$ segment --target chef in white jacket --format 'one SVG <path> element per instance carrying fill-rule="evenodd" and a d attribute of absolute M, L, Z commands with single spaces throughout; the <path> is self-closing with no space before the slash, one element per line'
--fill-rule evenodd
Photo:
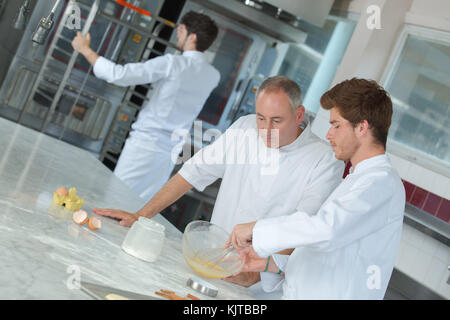
<path fill-rule="evenodd" d="M 297 210 L 311 214 L 316 213 L 323 202 L 342 180 L 344 169 L 344 162 L 336 160 L 328 144 L 312 133 L 310 123 L 305 117 L 305 109 L 301 104 L 301 90 L 295 82 L 285 77 L 277 76 L 265 80 L 256 94 L 256 114 L 241 117 L 214 142 L 201 150 L 185 163 L 178 173 L 163 187 L 147 205 L 135 214 L 118 210 L 104 209 L 93 209 L 94 213 L 113 217 L 121 220 L 121 224 L 128 226 L 133 224 L 139 216 L 152 217 L 175 201 L 193 187 L 200 191 L 218 179 L 222 179 L 212 215 L 211 221 L 230 233 L 236 224 L 288 214 Z M 260 274 L 263 278 L 272 274 Z M 252 280 L 245 284 L 250 285 Z"/>
<path fill-rule="evenodd" d="M 218 85 L 220 78 L 220 74 L 213 66 L 208 63 L 203 52 L 209 48 L 216 38 L 218 31 L 216 24 L 206 15 L 190 11 L 183 16 L 177 29 L 178 47 L 183 51 L 182 55 L 169 54 L 151 59 L 143 63 L 131 63 L 124 65 L 117 65 L 103 57 L 97 55 L 90 47 L 90 35 L 84 36 L 79 32 L 72 42 L 74 49 L 80 52 L 93 66 L 94 74 L 99 78 L 119 86 L 128 86 L 153 83 L 153 91 L 148 94 L 149 99 L 143 106 L 122 151 L 114 172 L 117 176 L 146 201 L 150 200 L 159 189 L 167 182 L 176 163 L 172 159 L 172 152 L 176 157 L 180 152 L 184 141 L 172 141 L 172 133 L 178 129 L 189 131 L 211 92 Z"/>
<path fill-rule="evenodd" d="M 374 81 L 353 78 L 337 85 L 322 96 L 321 103 L 324 108 L 330 110 L 330 127 L 327 136 L 338 160 L 351 160 L 352 166 L 349 174 L 323 204 L 315 215 L 299 210 L 288 215 L 262 219 L 235 227 L 228 241 L 248 257 L 246 270 L 258 271 L 264 270 L 278 274 L 278 280 L 273 280 L 272 289 L 282 285 L 284 299 L 383 299 L 393 268 L 400 242 L 405 202 L 405 192 L 400 178 L 393 168 L 385 151 L 386 142 L 392 114 L 392 103 L 386 92 Z M 290 256 L 274 254 L 285 248 L 296 248 Z"/>

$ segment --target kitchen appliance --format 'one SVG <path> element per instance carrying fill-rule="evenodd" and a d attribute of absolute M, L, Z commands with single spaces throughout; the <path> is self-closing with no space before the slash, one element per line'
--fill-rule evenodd
<path fill-rule="evenodd" d="M 237 116 L 254 112 L 254 110 L 240 110 L 240 103 L 244 93 L 255 76 L 265 78 L 277 71 L 272 68 L 276 65 L 277 59 L 282 59 L 280 52 L 286 41 L 295 41 L 301 43 L 307 38 L 305 33 L 281 21 L 276 21 L 278 28 L 272 27 L 273 31 L 289 27 L 289 32 L 281 30 L 275 34 L 266 32 L 261 25 L 268 25 L 273 17 L 257 11 L 236 0 L 228 1 L 187 1 L 180 15 L 192 10 L 209 15 L 219 26 L 219 33 L 216 40 L 206 54 L 209 61 L 221 73 L 221 79 L 217 88 L 211 93 L 198 117 L 202 122 L 202 132 L 213 129 L 223 132 L 230 126 Z M 259 17 L 248 16 L 245 20 L 236 18 L 233 12 L 250 10 Z M 247 23 L 251 21 L 259 21 L 259 25 Z"/>
<path fill-rule="evenodd" d="M 257 73 L 260 79 L 269 76 L 273 69 L 267 67 L 262 74 L 257 68 L 261 64 L 272 66 L 283 57 L 279 53 L 283 45 L 280 41 L 296 35 L 295 41 L 303 41 L 307 34 L 283 21 L 277 21 L 277 25 L 283 26 L 275 37 L 265 34 L 260 24 L 257 30 L 236 21 L 228 14 L 235 5 L 243 6 L 242 2 L 237 0 L 227 1 L 226 8 L 219 13 L 208 8 L 207 2 L 182 1 L 169 4 L 162 0 L 155 1 L 145 0 L 124 1 L 98 0 L 93 2 L 88 0 L 37 1 L 16 55 L 11 64 L 6 78 L 0 91 L 0 116 L 7 118 L 90 151 L 110 168 L 114 169 L 125 141 L 141 108 L 151 95 L 152 84 L 121 88 L 100 81 L 93 76 L 92 68 L 85 59 L 72 50 L 71 42 L 77 30 L 71 30 L 65 23 L 72 13 L 71 4 L 79 7 L 81 15 L 81 26 L 84 32 L 91 32 L 91 47 L 101 55 L 119 64 L 142 61 L 167 53 L 177 53 L 175 32 L 169 31 L 176 27 L 175 23 L 158 15 L 165 8 L 164 14 L 180 17 L 190 10 L 208 13 L 217 23 L 220 29 L 218 39 L 206 55 L 211 62 L 222 74 L 221 82 L 208 99 L 199 117 L 203 124 L 203 130 L 216 129 L 222 132 L 240 115 L 251 113 L 251 107 L 243 110 L 241 100 Z M 92 22 L 86 19 L 89 15 L 93 17 Z M 264 14 L 267 19 L 274 18 Z M 266 51 L 273 52 L 265 56 Z"/>
<path fill-rule="evenodd" d="M 30 12 L 30 1 L 32 0 L 25 0 L 23 4 L 20 7 L 14 20 L 14 28 L 20 30 L 24 30 L 27 24 L 29 18 Z M 0 11 L 1 13 L 1 8 Z"/>
<path fill-rule="evenodd" d="M 77 31 L 67 23 L 73 12 L 80 12 L 80 26 L 83 33 L 91 32 L 91 47 L 101 55 L 118 63 L 137 62 L 145 52 L 153 51 L 152 46 L 162 42 L 170 48 L 176 46 L 152 33 L 157 24 L 163 24 L 167 27 L 174 28 L 174 24 L 158 16 L 164 1 L 136 0 L 132 3 L 153 15 L 144 16 L 129 8 L 109 0 L 59 0 L 37 2 L 16 54 L 12 62 L 0 92 L 0 116 L 68 142 L 91 152 L 99 158 L 115 114 L 122 106 L 129 107 L 130 91 L 126 88 L 121 88 L 96 79 L 88 62 L 72 49 L 71 42 Z M 148 85 L 149 94 L 152 88 Z M 80 10 L 72 10 L 75 6 Z"/>
<path fill-rule="evenodd" d="M 37 27 L 35 31 L 32 36 L 33 46 L 39 45 L 43 45 L 45 42 L 53 26 L 54 22 L 53 18 L 58 7 L 61 2 L 61 0 L 57 0 L 55 3 L 48 16 L 46 17 L 41 18 Z M 97 7 L 99 3 L 95 2 L 93 7 Z M 73 3 L 75 2 L 70 2 L 70 6 Z M 92 20 L 93 16 L 91 16 Z"/>
<path fill-rule="evenodd" d="M 6 5 L 6 1 L 8 0 L 0 0 L 0 16 L 1 18 L 4 9 Z"/>
<path fill-rule="evenodd" d="M 221 79 L 218 86 L 210 95 L 204 105 L 197 120 L 201 121 L 201 135 L 209 130 L 224 132 L 237 117 L 254 112 L 254 103 L 243 105 L 242 100 L 251 83 L 254 85 L 274 73 L 285 52 L 283 41 L 295 41 L 301 43 L 306 39 L 306 34 L 299 29 L 282 21 L 275 19 L 265 13 L 260 13 L 250 8 L 256 16 L 248 17 L 253 21 L 260 19 L 259 25 L 248 25 L 242 19 L 238 21 L 230 13 L 238 7 L 238 12 L 249 8 L 239 0 L 221 1 L 212 1 L 217 4 L 212 7 L 210 1 L 195 1 L 186 1 L 178 15 L 178 20 L 186 13 L 191 10 L 209 15 L 217 24 L 219 28 L 219 33 L 215 42 L 205 53 L 208 60 L 221 73 Z M 110 129 L 100 158 L 111 170 L 115 167 L 126 139 L 137 116 L 137 112 L 148 99 L 148 95 L 138 87 L 131 87 L 126 97 L 134 96 L 117 111 Z M 193 146 L 194 152 L 210 142 L 200 141 L 193 138 L 185 143 Z M 276 34 L 268 35 L 262 26 L 273 20 L 278 28 L 269 28 L 274 30 L 278 30 Z M 172 34 L 168 41 L 173 44 L 177 41 L 175 33 Z M 164 48 L 164 53 L 172 53 L 174 48 Z M 194 127 L 191 131 L 191 137 L 194 137 Z M 149 58 L 143 54 L 143 59 Z M 156 27 L 155 32 L 160 33 Z M 217 5 L 221 5 L 219 11 Z"/>
<path fill-rule="evenodd" d="M 276 7 L 280 15 L 283 10 L 293 15 L 321 27 L 324 23 L 332 7 L 334 0 L 323 0 L 319 1 L 313 0 L 298 0 L 294 1 L 290 0 L 264 0 L 264 2 Z"/>

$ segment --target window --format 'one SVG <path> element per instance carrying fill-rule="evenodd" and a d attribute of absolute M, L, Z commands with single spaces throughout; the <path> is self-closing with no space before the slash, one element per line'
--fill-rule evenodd
<path fill-rule="evenodd" d="M 286 76 L 293 80 L 301 87 L 303 95 L 307 92 L 320 63 L 321 57 L 317 54 L 312 53 L 311 50 L 307 50 L 308 48 L 304 46 L 291 45 L 288 50 L 279 72 L 280 75 Z"/>
<path fill-rule="evenodd" d="M 278 74 L 287 76 L 292 79 L 301 87 L 303 96 L 303 102 L 307 111 L 314 114 L 318 111 L 320 105 L 319 101 L 322 94 L 328 90 L 347 47 L 356 25 L 354 21 L 333 16 L 329 16 L 322 28 L 313 25 L 302 20 L 298 22 L 300 28 L 308 34 L 304 43 L 299 45 L 295 44 L 290 45 L 282 64 Z"/>
<path fill-rule="evenodd" d="M 402 33 L 392 56 L 385 75 L 384 87 L 391 95 L 394 110 L 387 147 L 388 151 L 418 163 L 425 167 L 450 177 L 450 33 L 443 32 L 407 25 Z"/>

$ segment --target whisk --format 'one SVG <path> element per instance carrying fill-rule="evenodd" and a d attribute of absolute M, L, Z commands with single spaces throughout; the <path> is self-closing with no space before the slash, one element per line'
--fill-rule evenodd
<path fill-rule="evenodd" d="M 199 260 L 204 260 L 208 265 L 210 264 L 214 266 L 221 262 L 226 256 L 234 250 L 234 248 L 231 244 L 229 247 L 225 248 L 213 248 L 207 249 L 197 253 L 197 258 L 201 259 Z"/>

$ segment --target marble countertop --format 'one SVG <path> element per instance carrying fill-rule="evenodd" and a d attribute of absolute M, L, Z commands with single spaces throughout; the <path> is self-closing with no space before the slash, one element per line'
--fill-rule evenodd
<path fill-rule="evenodd" d="M 189 277 L 198 277 L 185 262 L 181 250 L 181 233 L 161 215 L 152 218 L 166 227 L 166 236 L 162 252 L 157 261 L 153 263 L 142 261 L 124 252 L 120 247 L 129 228 L 120 226 L 116 220 L 96 215 L 90 211 L 94 208 L 114 208 L 135 212 L 143 206 L 144 202 L 116 177 L 99 161 L 86 151 L 1 118 L 0 120 L 0 299 L 92 299 L 87 294 L 77 288 L 77 280 L 86 281 L 152 296 L 161 289 L 171 290 L 182 296 L 190 293 L 202 299 L 212 299 L 185 286 Z M 72 220 L 72 211 L 52 204 L 53 191 L 62 186 L 77 188 L 77 194 L 86 201 L 83 207 L 91 216 L 98 216 L 102 221 L 102 229 L 93 232 L 86 226 L 78 226 Z M 217 279 L 206 279 L 220 289 L 216 299 L 255 299 L 246 288 Z"/>

